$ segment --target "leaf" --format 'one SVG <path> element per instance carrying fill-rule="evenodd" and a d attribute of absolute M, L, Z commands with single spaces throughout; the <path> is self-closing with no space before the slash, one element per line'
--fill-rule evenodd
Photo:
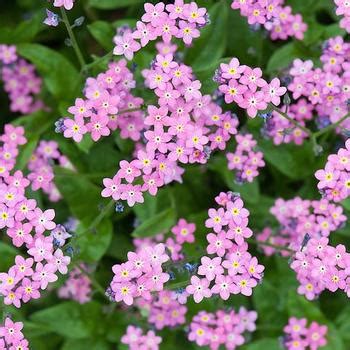
<path fill-rule="evenodd" d="M 66 201 L 73 215 L 84 222 L 87 225 L 93 221 L 97 216 L 100 213 L 99 206 L 107 202 L 100 195 L 101 190 L 95 185 L 82 175 L 73 171 L 59 167 L 54 167 L 55 177 L 55 183 Z"/>
<path fill-rule="evenodd" d="M 61 54 L 54 50 L 38 44 L 21 44 L 17 46 L 19 54 L 33 63 L 41 75 L 49 92 L 59 100 L 69 99 L 73 96 L 78 95 L 77 89 L 80 82 L 80 77 L 75 67 Z"/>
<path fill-rule="evenodd" d="M 226 48 L 228 27 L 228 9 L 224 1 L 220 1 L 212 6 L 209 11 L 210 22 L 201 32 L 201 36 L 197 39 L 194 40 L 193 46 L 186 57 L 186 61 L 190 63 L 194 70 L 198 71 L 206 69 L 211 66 L 214 66 L 224 53 Z"/>
<path fill-rule="evenodd" d="M 323 157 L 316 158 L 315 156 L 310 142 L 306 142 L 301 146 L 297 146 L 290 144 L 286 144 L 275 146 L 270 140 L 259 140 L 259 146 L 264 154 L 264 159 L 275 167 L 286 176 L 293 179 L 301 179 L 312 175 L 318 168 L 322 167 Z M 309 166 L 305 166 L 306 163 Z"/>
<path fill-rule="evenodd" d="M 143 0 L 89 0 L 88 2 L 90 6 L 100 9 L 106 10 L 110 9 L 114 9 L 118 8 L 127 7 L 131 5 L 140 4 L 144 2 Z"/>
<path fill-rule="evenodd" d="M 90 339 L 70 339 L 66 341 L 61 349 L 62 350 L 87 350 L 85 349 L 94 350 L 108 350 L 110 349 L 110 345 L 104 340 L 92 338 L 88 338 Z"/>
<path fill-rule="evenodd" d="M 5 271 L 7 270 L 13 265 L 15 257 L 19 252 L 12 246 L 0 241 L 0 258 L 1 256 L 0 263 L 0 271 Z"/>
<path fill-rule="evenodd" d="M 268 338 L 264 339 L 258 340 L 246 345 L 241 347 L 241 350 L 283 350 L 283 349 L 278 339 L 273 339 Z"/>
<path fill-rule="evenodd" d="M 309 59 L 317 56 L 314 54 L 310 54 L 310 51 L 300 44 L 299 45 L 294 42 L 292 42 L 282 46 L 282 47 L 274 51 L 269 60 L 265 72 L 270 74 L 276 72 L 278 72 L 285 68 L 289 66 L 295 58 L 304 59 Z"/>
<path fill-rule="evenodd" d="M 32 41 L 38 33 L 46 27 L 42 24 L 43 18 L 43 13 L 40 11 L 29 19 L 20 23 L 13 28 L 4 27 L 0 27 L 0 42 L 3 44 L 17 44 Z"/>
<path fill-rule="evenodd" d="M 176 219 L 176 215 L 173 208 L 168 208 L 145 221 L 134 230 L 132 234 L 133 237 L 144 237 L 153 236 L 160 233 L 164 233 L 168 231 L 174 224 Z"/>
<path fill-rule="evenodd" d="M 216 172 L 222 177 L 226 184 L 229 189 L 240 193 L 243 199 L 244 200 L 251 203 L 256 203 L 259 201 L 260 193 L 258 180 L 256 179 L 251 183 L 246 182 L 242 184 L 237 184 L 235 181 L 235 173 L 233 170 L 229 170 L 227 164 L 227 160 L 224 156 L 220 155 L 214 157 L 211 159 L 208 167 Z"/>
<path fill-rule="evenodd" d="M 110 220 L 104 220 L 95 228 L 91 231 L 87 231 L 85 225 L 80 225 L 77 231 L 77 237 L 74 241 L 78 244 L 79 250 L 79 259 L 80 259 L 86 262 L 95 262 L 101 259 L 108 249 L 110 245 L 112 238 L 113 226 Z"/>
<path fill-rule="evenodd" d="M 92 335 L 97 334 L 100 329 L 103 328 L 103 324 L 101 312 L 101 306 L 96 302 L 91 302 L 84 304 L 79 304 L 76 302 L 68 301 L 36 312 L 30 315 L 30 320 L 41 325 L 41 327 L 49 332 L 53 332 L 68 338 L 79 339 L 90 337 Z"/>
<path fill-rule="evenodd" d="M 25 168 L 37 145 L 39 140 L 39 136 L 34 136 L 24 145 L 20 147 L 20 149 L 16 162 L 16 169 L 24 171 L 22 170 Z"/>
<path fill-rule="evenodd" d="M 94 38 L 96 39 L 98 43 L 100 43 L 102 47 L 108 51 L 112 50 L 113 46 L 113 38 L 115 34 L 115 30 L 112 25 L 108 22 L 104 21 L 96 21 L 87 26 L 89 31 Z"/>

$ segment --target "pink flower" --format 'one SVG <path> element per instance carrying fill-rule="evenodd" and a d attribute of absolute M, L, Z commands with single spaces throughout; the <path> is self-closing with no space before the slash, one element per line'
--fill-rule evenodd
<path fill-rule="evenodd" d="M 205 256 L 201 258 L 201 264 L 198 269 L 198 274 L 201 275 L 205 276 L 209 282 L 215 279 L 215 277 L 222 275 L 224 272 L 224 270 L 221 264 L 222 259 L 219 257 L 215 257 L 211 259 Z"/>
<path fill-rule="evenodd" d="M 232 246 L 232 242 L 226 238 L 226 234 L 223 230 L 222 232 L 216 235 L 212 233 L 208 234 L 207 237 L 209 244 L 207 247 L 207 250 L 208 254 L 212 254 L 216 253 L 220 257 L 224 256 L 225 252 Z"/>
<path fill-rule="evenodd" d="M 212 293 L 215 294 L 219 294 L 220 296 L 223 300 L 227 300 L 230 296 L 231 293 L 236 293 L 236 287 L 232 282 L 232 278 L 229 276 L 220 275 L 216 277 L 214 286 L 211 289 Z"/>
<path fill-rule="evenodd" d="M 182 38 L 184 42 L 186 45 L 190 45 L 192 42 L 192 38 L 197 38 L 201 35 L 200 34 L 197 28 L 196 30 L 196 25 L 182 20 L 180 20 L 179 23 L 179 30 L 176 36 L 178 38 Z"/>
<path fill-rule="evenodd" d="M 53 252 L 53 248 L 52 239 L 51 237 L 46 237 L 42 238 L 38 238 L 34 240 L 34 246 L 28 250 L 28 254 L 34 257 L 34 261 L 39 262 L 40 262 L 44 260 L 50 260 L 52 256 Z"/>
<path fill-rule="evenodd" d="M 63 7 L 67 10 L 71 10 L 73 6 L 74 0 L 54 0 L 54 4 L 52 4 L 56 7 Z"/>
<path fill-rule="evenodd" d="M 287 89 L 284 87 L 280 87 L 280 82 L 278 78 L 274 78 L 270 83 L 270 84 L 264 86 L 262 89 L 266 96 L 265 99 L 267 103 L 271 102 L 275 105 L 278 106 L 280 103 L 280 96 L 282 96 L 286 93 Z"/>
<path fill-rule="evenodd" d="M 206 278 L 200 279 L 196 276 L 192 276 L 191 279 L 191 285 L 190 285 L 186 287 L 186 291 L 190 294 L 194 296 L 194 300 L 197 304 L 198 303 L 202 301 L 204 297 L 207 298 L 211 297 L 212 293 L 210 289 L 209 288 L 209 283 L 210 283 Z"/>
<path fill-rule="evenodd" d="M 232 277 L 233 278 L 233 282 L 237 287 L 236 291 L 235 289 L 235 294 L 240 293 L 241 293 L 246 296 L 251 296 L 252 294 L 252 288 L 253 288 L 257 285 L 257 281 L 254 279 L 249 277 L 249 275 L 241 275 L 239 276 L 237 275 Z"/>
<path fill-rule="evenodd" d="M 132 305 L 133 303 L 133 296 L 135 292 L 135 285 L 130 282 L 124 281 L 126 282 L 118 283 L 112 283 L 112 290 L 114 291 L 115 295 L 115 301 L 119 302 L 122 301 L 127 305 Z"/>
<path fill-rule="evenodd" d="M 23 340 L 23 335 L 21 331 L 23 328 L 23 323 L 21 322 L 14 322 L 8 317 L 6 317 L 4 324 L 4 326 L 0 327 L 0 336 L 4 338 L 7 343 L 11 344 L 15 344 L 21 340 L 22 338 Z"/>
<path fill-rule="evenodd" d="M 64 137 L 69 138 L 73 138 L 74 142 L 79 142 L 82 140 L 83 136 L 87 131 L 86 127 L 85 127 L 83 118 L 81 117 L 75 117 L 75 119 L 70 119 L 68 118 L 64 119 L 64 126 L 65 128 L 64 133 Z"/>
<path fill-rule="evenodd" d="M 53 230 L 56 226 L 56 224 L 51 220 L 53 220 L 55 216 L 55 212 L 53 209 L 49 209 L 43 212 L 40 208 L 36 208 L 30 215 L 29 217 L 30 223 L 34 226 L 36 233 L 42 234 L 41 233 L 45 232 L 45 230 Z"/>
<path fill-rule="evenodd" d="M 214 232 L 218 233 L 221 231 L 222 227 L 223 226 L 227 225 L 227 220 L 224 218 L 225 212 L 223 208 L 219 208 L 218 210 L 213 209 L 209 209 L 208 214 L 210 218 L 205 221 L 205 226 L 209 228 L 213 228 Z"/>
<path fill-rule="evenodd" d="M 56 269 L 56 266 L 51 263 L 50 263 L 43 265 L 40 261 L 36 266 L 35 272 L 33 276 L 33 281 L 37 281 L 40 282 L 40 288 L 42 289 L 46 289 L 48 284 L 57 281 L 58 277 L 55 273 Z"/>
<path fill-rule="evenodd" d="M 133 37 L 131 33 L 126 32 L 122 36 L 118 36 L 114 37 L 114 42 L 116 45 L 113 51 L 114 56 L 115 55 L 124 55 L 128 60 L 132 60 L 133 56 L 136 51 L 140 50 L 141 47 L 139 43 L 133 39 Z"/>

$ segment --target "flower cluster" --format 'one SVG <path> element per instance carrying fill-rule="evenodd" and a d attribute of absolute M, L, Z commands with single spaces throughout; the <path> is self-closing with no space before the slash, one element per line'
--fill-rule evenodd
<path fill-rule="evenodd" d="M 0 45 L 0 78 L 4 83 L 4 89 L 8 94 L 10 101 L 10 110 L 13 112 L 19 112 L 23 114 L 29 114 L 44 108 L 43 102 L 36 97 L 41 91 L 42 80 L 37 75 L 34 66 L 23 59 L 18 57 L 15 46 Z"/>
<path fill-rule="evenodd" d="M 294 37 L 299 40 L 304 39 L 304 34 L 307 29 L 307 25 L 303 21 L 301 14 L 292 14 L 292 10 L 290 6 L 284 6 L 284 0 L 275 0 L 271 1 L 261 0 L 233 0 L 231 5 L 232 9 L 239 9 L 242 16 L 247 17 L 249 24 L 257 26 L 264 25 L 265 29 L 270 32 L 270 36 L 272 40 L 278 40 L 276 39 L 286 40 L 290 37 Z"/>
<path fill-rule="evenodd" d="M 272 139 L 275 145 L 279 145 L 283 143 L 289 143 L 293 142 L 297 145 L 301 145 L 308 136 L 308 135 L 301 127 L 297 126 L 287 119 L 277 111 L 273 111 L 270 113 L 264 114 L 260 114 L 264 119 L 265 122 L 262 129 L 262 134 L 267 137 Z M 299 125 L 305 127 L 306 122 L 312 119 L 313 115 L 312 112 L 313 108 L 311 104 L 307 102 L 305 98 L 300 98 L 297 102 L 292 104 L 287 109 L 287 106 L 282 106 L 282 110 L 284 109 L 288 112 L 288 116 L 298 122 Z"/>
<path fill-rule="evenodd" d="M 350 193 L 350 140 L 347 140 L 345 144 L 345 148 L 340 148 L 336 154 L 332 154 L 328 156 L 327 162 L 324 169 L 316 171 L 315 176 L 319 181 L 318 184 L 318 188 L 321 192 L 323 196 L 329 200 L 333 201 L 338 202 L 349 197 Z"/>
<path fill-rule="evenodd" d="M 247 111 L 248 116 L 254 118 L 258 112 L 267 109 L 269 102 L 277 106 L 280 104 L 280 96 L 284 95 L 286 91 L 286 87 L 281 87 L 279 79 L 275 77 L 269 84 L 262 76 L 262 70 L 259 68 L 252 68 L 245 65 L 241 65 L 237 58 L 232 58 L 228 64 L 222 63 L 220 64 L 220 68 L 216 71 L 214 79 L 221 84 L 219 87 L 219 91 L 224 94 L 225 102 L 229 104 L 235 102 L 238 106 Z"/>
<path fill-rule="evenodd" d="M 208 243 L 207 252 L 213 257 L 203 256 L 197 272 L 202 278 L 195 276 L 191 276 L 191 284 L 185 289 L 189 294 L 193 295 L 196 303 L 198 303 L 204 298 L 209 298 L 213 295 L 219 295 L 223 300 L 227 300 L 231 294 L 242 294 L 248 296 L 252 295 L 252 290 L 263 277 L 264 266 L 260 265 L 256 257 L 252 257 L 248 250 L 248 245 L 245 239 L 250 237 L 254 234 L 248 227 L 248 223 L 249 211 L 245 208 L 241 198 L 231 193 L 221 193 L 215 198 L 216 202 L 220 207 L 217 209 L 211 208 L 208 212 L 209 218 L 205 221 L 205 226 L 212 229 L 215 233 L 208 233 L 207 238 Z"/>
<path fill-rule="evenodd" d="M 293 99 L 296 100 L 301 97 L 307 100 L 303 102 L 303 114 L 309 116 L 302 119 L 306 120 L 309 119 L 315 111 L 319 117 L 316 121 L 320 129 L 327 126 L 331 123 L 336 123 L 348 113 L 348 102 L 350 95 L 350 88 L 348 68 L 350 65 L 349 55 L 350 51 L 350 44 L 344 42 L 343 38 L 339 36 L 329 39 L 323 46 L 323 51 L 320 59 L 322 63 L 322 68 L 314 68 L 313 62 L 310 60 L 303 61 L 299 59 L 295 59 L 292 66 L 289 71 L 289 75 L 286 80 L 290 81 L 288 89 L 292 94 Z M 349 121 L 347 120 L 341 123 L 341 127 L 349 128 Z"/>
<path fill-rule="evenodd" d="M 0 326 L 0 349 L 7 350 L 5 349 L 16 350 L 29 350 L 29 345 L 28 341 L 24 337 L 22 332 L 23 326 L 23 322 L 13 322 L 10 317 L 5 317 L 4 324 Z"/>
<path fill-rule="evenodd" d="M 142 349 L 157 350 L 159 349 L 159 345 L 163 339 L 159 336 L 155 335 L 154 331 L 150 330 L 145 334 L 143 334 L 143 330 L 141 328 L 129 325 L 127 328 L 126 334 L 123 335 L 121 339 L 121 343 L 128 345 L 128 350 L 138 350 Z"/>
<path fill-rule="evenodd" d="M 217 350 L 220 346 L 224 346 L 227 350 L 234 350 L 245 343 L 244 333 L 253 333 L 256 328 L 255 322 L 257 318 L 257 313 L 254 311 L 247 311 L 244 307 L 240 307 L 239 312 L 232 310 L 218 310 L 214 313 L 210 313 L 203 311 L 194 316 L 190 324 L 188 338 L 189 340 L 195 342 L 199 347 L 207 346 L 212 350 Z"/>
<path fill-rule="evenodd" d="M 17 247 L 25 246 L 30 257 L 24 259 L 20 254 L 15 257 L 15 265 L 11 267 L 7 273 L 0 273 L 0 293 L 4 298 L 4 304 L 12 304 L 17 307 L 33 298 L 36 299 L 40 297 L 40 289 L 45 290 L 49 282 L 57 281 L 57 272 L 63 274 L 67 273 L 67 266 L 70 261 L 70 257 L 64 255 L 58 244 L 54 244 L 54 230 L 50 236 L 44 236 L 45 231 L 51 231 L 55 229 L 56 225 L 53 221 L 55 214 L 53 208 L 43 211 L 37 207 L 36 201 L 25 196 L 25 189 L 29 184 L 29 180 L 23 176 L 22 171 L 17 171 L 11 176 L 10 171 L 14 168 L 19 146 L 25 144 L 24 129 L 20 127 L 14 127 L 9 124 L 5 126 L 5 132 L 0 138 L 3 144 L 0 150 L 1 157 L 0 166 L 0 228 L 5 229 L 7 234 L 12 240 L 13 244 Z"/>
<path fill-rule="evenodd" d="M 72 169 L 74 169 L 68 158 L 60 153 L 57 142 L 53 141 L 44 141 L 42 140 L 32 155 L 29 161 L 28 166 L 29 171 L 28 178 L 30 180 L 33 191 L 40 189 L 49 196 L 50 201 L 55 202 L 62 198 L 58 190 L 53 181 L 54 179 L 54 172 L 53 165 L 56 163 L 62 167 Z"/>
<path fill-rule="evenodd" d="M 165 43 L 169 43 L 174 38 L 181 38 L 186 45 L 191 45 L 193 39 L 200 36 L 199 28 L 205 26 L 208 22 L 207 12 L 205 8 L 199 8 L 195 2 L 184 4 L 184 0 L 175 0 L 174 4 L 165 5 L 162 1 L 156 4 L 146 3 L 144 5 L 145 12 L 141 18 L 141 21 L 137 22 L 135 31 L 125 27 L 118 32 L 114 39 L 116 45 L 113 51 L 115 55 L 124 55 L 127 59 L 131 60 L 134 54 L 151 41 L 161 38 Z"/>
<path fill-rule="evenodd" d="M 336 14 L 339 16 L 343 16 L 339 24 L 341 28 L 345 29 L 349 34 L 350 32 L 350 5 L 349 1 L 345 0 L 334 0 L 334 2 L 336 5 Z"/>
<path fill-rule="evenodd" d="M 56 124 L 56 132 L 63 132 L 65 138 L 73 138 L 74 141 L 80 142 L 86 133 L 90 133 L 93 140 L 97 141 L 103 136 L 107 136 L 119 127 L 121 130 L 121 138 L 130 138 L 135 141 L 139 140 L 141 135 L 140 132 L 143 126 L 143 114 L 140 110 L 143 100 L 132 95 L 130 91 L 136 84 L 133 75 L 126 65 L 125 59 L 118 62 L 113 62 L 109 64 L 107 71 L 100 73 L 96 78 L 88 77 L 84 90 L 84 99 L 78 97 L 75 101 L 75 105 L 68 108 L 68 112 L 74 115 L 73 119 L 68 118 L 60 119 Z M 123 113 L 123 118 L 119 117 Z"/>
<path fill-rule="evenodd" d="M 140 299 L 136 301 L 139 307 L 147 311 L 148 315 L 148 322 L 154 326 L 158 331 L 166 327 L 173 327 L 185 324 L 186 321 L 185 316 L 187 311 L 187 307 L 181 304 L 173 298 L 173 291 L 164 290 L 153 296 L 151 300 Z"/>
<path fill-rule="evenodd" d="M 280 224 L 280 228 L 277 235 L 272 235 L 272 231 L 268 229 L 258 236 L 258 240 L 262 240 L 283 247 L 288 247 L 296 252 L 307 243 L 308 238 L 328 237 L 331 232 L 335 231 L 346 221 L 346 217 L 343 213 L 343 208 L 332 203 L 324 199 L 320 200 L 305 200 L 299 197 L 288 200 L 285 200 L 280 198 L 276 200 L 274 205 L 270 210 Z M 273 252 L 271 247 L 265 247 L 269 252 Z"/>
<path fill-rule="evenodd" d="M 162 268 L 162 264 L 169 260 L 169 256 L 165 253 L 165 246 L 162 244 L 158 244 L 154 246 L 147 246 L 136 253 L 134 252 L 128 252 L 128 261 L 122 264 L 115 264 L 112 269 L 114 274 L 108 293 L 117 302 L 123 301 L 127 305 L 132 305 L 134 301 L 134 298 L 142 298 L 147 300 L 151 300 L 151 292 L 159 291 L 163 290 L 163 284 L 169 280 L 169 274 L 165 273 Z"/>
<path fill-rule="evenodd" d="M 253 139 L 253 135 L 249 134 L 242 135 L 238 133 L 235 137 L 237 144 L 235 152 L 233 153 L 230 152 L 226 154 L 228 161 L 228 169 L 232 170 L 236 170 L 236 181 L 239 183 L 246 182 L 244 181 L 252 182 L 255 177 L 259 175 L 259 168 L 264 167 L 265 163 L 263 159 L 263 153 L 254 151 L 257 144 L 256 140 Z"/>
<path fill-rule="evenodd" d="M 296 272 L 298 280 L 300 284 L 298 288 L 298 293 L 305 296 L 308 300 L 313 300 L 326 289 L 332 292 L 339 290 L 343 290 L 350 297 L 349 283 L 350 281 L 349 269 L 350 263 L 350 254 L 346 252 L 346 247 L 340 244 L 335 247 L 328 245 L 328 238 L 323 237 L 318 239 L 314 238 L 310 240 L 307 244 L 301 251 L 296 253 L 294 261 L 291 264 L 291 268 Z"/>
<path fill-rule="evenodd" d="M 320 347 L 324 346 L 328 343 L 326 337 L 328 330 L 327 326 L 321 325 L 314 321 L 307 328 L 307 321 L 305 318 L 299 319 L 291 317 L 288 323 L 284 328 L 285 335 L 283 341 L 284 345 L 287 350 L 316 350 Z"/>
<path fill-rule="evenodd" d="M 91 284 L 91 280 L 87 275 L 83 274 L 79 268 L 75 267 L 72 271 L 69 272 L 68 278 L 63 286 L 59 288 L 58 292 L 58 296 L 63 299 L 71 299 L 76 301 L 82 304 L 89 302 L 91 299 L 91 291 L 92 293 Z M 85 265 L 81 265 L 81 268 L 86 269 Z"/>
<path fill-rule="evenodd" d="M 72 9 L 74 4 L 74 0 L 54 0 L 53 6 L 58 7 L 63 7 L 67 10 L 71 10 Z"/>
<path fill-rule="evenodd" d="M 194 78 L 191 68 L 180 62 L 175 61 L 173 54 L 162 55 L 158 54 L 150 69 L 146 69 L 142 73 L 146 80 L 146 86 L 154 90 L 158 98 L 159 107 L 152 105 L 148 106 L 146 117 L 144 121 L 145 126 L 144 139 L 146 146 L 140 145 L 137 150 L 136 158 L 130 162 L 124 160 L 120 162 L 120 169 L 112 179 L 107 178 L 103 181 L 105 188 L 102 192 L 102 197 L 111 197 L 115 200 L 126 200 L 129 206 L 143 202 L 143 192 L 147 192 L 152 195 L 156 195 L 158 188 L 175 180 L 180 181 L 183 170 L 177 163 L 206 163 L 211 152 L 217 149 L 223 150 L 231 136 L 235 134 L 238 123 L 237 117 L 228 112 L 223 112 L 221 108 L 211 100 L 209 95 L 202 95 L 200 91 L 201 83 Z"/>

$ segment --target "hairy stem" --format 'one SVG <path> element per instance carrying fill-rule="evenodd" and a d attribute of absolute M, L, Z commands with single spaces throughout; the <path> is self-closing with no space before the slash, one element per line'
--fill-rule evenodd
<path fill-rule="evenodd" d="M 86 64 L 81 51 L 76 40 L 74 33 L 70 24 L 65 10 L 63 6 L 62 8 L 61 6 L 60 11 L 61 9 L 62 19 L 66 27 L 71 43 L 79 62 L 82 69 L 86 66 Z"/>

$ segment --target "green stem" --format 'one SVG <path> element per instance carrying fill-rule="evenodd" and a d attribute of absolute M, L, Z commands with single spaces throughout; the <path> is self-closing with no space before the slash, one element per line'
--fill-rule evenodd
<path fill-rule="evenodd" d="M 315 138 L 316 138 L 339 126 L 340 124 L 348 118 L 350 117 L 350 112 L 349 112 L 340 119 L 337 122 L 330 125 L 314 133 Z"/>
<path fill-rule="evenodd" d="M 83 274 L 89 278 L 92 284 L 96 289 L 99 293 L 109 300 L 105 293 L 105 290 L 92 274 L 91 274 L 87 271 L 79 264 L 76 265 L 76 266 L 80 271 Z"/>
<path fill-rule="evenodd" d="M 122 114 L 129 113 L 137 111 L 141 111 L 143 109 L 140 107 L 136 108 L 132 108 L 130 109 L 120 110 L 117 114 L 117 115 Z"/>
<path fill-rule="evenodd" d="M 274 105 L 270 103 L 269 106 L 271 108 L 275 111 L 277 112 L 286 119 L 290 122 L 297 127 L 302 130 L 309 135 L 313 134 L 312 133 L 312 131 L 307 128 L 303 126 L 294 119 L 289 116 L 286 112 L 284 112 L 280 109 Z"/>
<path fill-rule="evenodd" d="M 70 24 L 65 10 L 63 6 L 59 9 L 61 10 L 62 18 L 67 30 L 72 46 L 75 52 L 80 64 L 81 68 L 83 69 L 84 66 L 86 66 L 86 64 L 80 49 L 78 45 L 73 31 Z"/>
<path fill-rule="evenodd" d="M 113 53 L 113 51 L 110 51 L 105 55 L 88 64 L 84 64 L 81 69 L 81 73 L 89 70 L 93 67 L 97 65 L 107 59 L 111 58 Z"/>
<path fill-rule="evenodd" d="M 271 247 L 277 250 L 282 251 L 287 251 L 293 253 L 295 253 L 295 251 L 289 248 L 285 247 L 284 247 L 267 242 L 263 242 L 250 239 L 249 239 L 246 241 L 250 244 L 256 245 L 257 246 L 261 245 Z"/>
<path fill-rule="evenodd" d="M 169 285 L 167 289 L 174 290 L 182 288 L 188 286 L 190 282 L 189 280 L 185 280 L 187 281 L 183 281 L 170 285 Z"/>
<path fill-rule="evenodd" d="M 111 200 L 101 211 L 99 215 L 96 217 L 88 228 L 79 234 L 79 236 L 76 240 L 77 241 L 78 241 L 80 236 L 81 238 L 84 234 L 95 229 L 105 217 L 113 206 L 115 202 L 114 200 Z"/>

